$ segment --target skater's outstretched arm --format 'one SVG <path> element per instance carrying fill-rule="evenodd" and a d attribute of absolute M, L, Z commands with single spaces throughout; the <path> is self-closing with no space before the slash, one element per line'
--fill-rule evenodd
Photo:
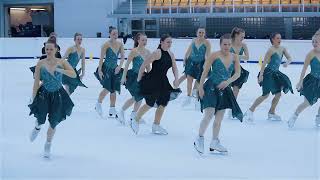
<path fill-rule="evenodd" d="M 161 57 L 161 51 L 162 50 L 158 49 L 152 53 L 143 63 L 140 68 L 138 76 L 137 81 L 140 81 L 144 72 L 145 72 L 146 67 L 151 64 L 155 61 L 160 59 Z"/>
<path fill-rule="evenodd" d="M 205 61 L 204 68 L 204 70 L 203 70 L 199 84 L 199 97 L 202 98 L 203 98 L 204 93 L 203 86 L 204 83 L 207 77 L 207 76 L 212 64 L 217 57 L 217 52 L 213 53 L 212 53 L 209 58 Z"/>
<path fill-rule="evenodd" d="M 66 75 L 72 78 L 76 78 L 77 76 L 76 72 L 75 71 L 69 63 L 69 62 L 65 60 L 61 60 L 61 61 L 63 68 L 63 69 L 57 67 L 56 70 L 56 71 Z"/>
<path fill-rule="evenodd" d="M 244 60 L 245 62 L 249 60 L 249 51 L 247 46 L 244 42 L 242 47 L 244 48 L 244 55 L 240 55 L 239 58 L 239 60 Z"/>
<path fill-rule="evenodd" d="M 259 83 L 262 82 L 263 78 L 264 71 L 266 66 L 270 61 L 271 56 L 273 52 L 272 48 L 269 48 L 269 49 L 265 55 L 264 60 L 261 67 L 260 74 L 258 78 L 258 81 Z"/>
<path fill-rule="evenodd" d="M 299 90 L 301 89 L 303 84 L 303 80 L 305 76 L 306 72 L 307 69 L 310 64 L 311 58 L 313 54 L 312 51 L 308 53 L 305 59 L 304 65 L 302 70 L 301 73 L 300 78 L 296 86 L 296 89 Z"/>
<path fill-rule="evenodd" d="M 150 72 L 151 68 L 151 66 L 149 63 L 146 67 L 147 72 Z M 146 55 L 147 53 L 146 58 L 148 58 L 151 54 L 152 53 L 148 50 L 145 51 L 147 52 Z"/>
<path fill-rule="evenodd" d="M 126 80 L 126 77 L 129 66 L 131 63 L 133 59 L 137 54 L 136 50 L 134 49 L 133 49 L 128 56 L 128 58 L 124 68 L 123 74 L 121 80 L 121 84 L 124 84 Z"/>
<path fill-rule="evenodd" d="M 105 57 L 106 49 L 110 47 L 109 46 L 106 42 L 102 47 L 101 50 L 99 63 L 98 70 L 98 72 L 101 80 L 103 78 L 103 74 L 102 70 L 103 60 Z"/>
<path fill-rule="evenodd" d="M 284 62 L 284 67 L 287 67 L 292 61 L 292 59 L 290 55 L 287 51 L 285 47 L 283 50 L 283 53 L 287 60 L 285 64 Z"/>
<path fill-rule="evenodd" d="M 85 74 L 85 70 L 86 66 L 84 65 L 86 65 L 85 60 L 85 50 L 86 49 L 82 48 L 82 54 L 81 69 L 81 73 L 80 78 L 82 79 L 83 78 Z"/>

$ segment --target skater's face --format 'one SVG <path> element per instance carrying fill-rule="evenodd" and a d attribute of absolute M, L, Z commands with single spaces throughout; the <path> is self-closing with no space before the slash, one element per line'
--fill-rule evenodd
<path fill-rule="evenodd" d="M 48 57 L 53 57 L 55 55 L 56 51 L 56 49 L 55 44 L 51 43 L 46 43 L 45 50 L 46 53 Z"/>
<path fill-rule="evenodd" d="M 147 36 L 141 35 L 140 35 L 138 42 L 140 46 L 144 46 L 143 47 L 147 45 Z"/>
<path fill-rule="evenodd" d="M 75 42 L 77 45 L 81 45 L 82 43 L 82 36 L 76 36 L 75 41 Z"/>
<path fill-rule="evenodd" d="M 272 38 L 273 45 L 280 45 L 281 41 L 281 35 L 280 34 L 276 34 L 274 38 Z"/>
<path fill-rule="evenodd" d="M 118 31 L 119 30 L 115 29 L 113 30 L 112 30 L 110 34 L 110 38 L 115 39 L 119 38 L 118 37 Z"/>
<path fill-rule="evenodd" d="M 204 38 L 205 36 L 205 29 L 201 28 L 199 29 L 198 29 L 197 33 L 197 37 L 200 38 Z"/>
<path fill-rule="evenodd" d="M 223 39 L 221 43 L 220 42 L 220 47 L 223 52 L 229 52 L 231 47 L 231 39 Z"/>
<path fill-rule="evenodd" d="M 173 38 L 169 37 L 167 38 L 163 41 L 161 42 L 162 48 L 167 50 L 168 48 L 169 50 L 172 44 L 172 39 Z"/>
<path fill-rule="evenodd" d="M 312 44 L 314 48 L 319 49 L 320 47 L 320 36 L 314 36 L 312 39 Z"/>
<path fill-rule="evenodd" d="M 242 32 L 240 33 L 235 36 L 235 40 L 241 42 L 244 40 L 245 35 L 246 34 Z"/>

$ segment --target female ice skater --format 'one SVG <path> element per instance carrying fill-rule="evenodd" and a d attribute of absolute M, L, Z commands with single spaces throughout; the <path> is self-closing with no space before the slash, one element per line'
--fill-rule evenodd
<path fill-rule="evenodd" d="M 299 105 L 296 109 L 294 113 L 291 117 L 288 122 L 288 126 L 289 128 L 293 128 L 296 121 L 300 113 L 308 107 L 314 105 L 320 97 L 320 32 L 318 35 L 314 35 L 312 38 L 312 44 L 314 48 L 307 54 L 303 68 L 300 77 L 300 79 L 296 87 L 299 92 L 300 90 L 300 95 L 304 95 L 304 102 Z M 315 119 L 315 123 L 316 127 L 320 127 L 320 108 L 319 106 L 318 113 Z M 309 66 L 311 67 L 311 71 L 305 78 L 306 71 L 308 67 Z"/>
<path fill-rule="evenodd" d="M 121 42 L 117 41 L 118 35 L 118 30 L 114 27 L 111 28 L 109 28 L 110 39 L 102 46 L 100 58 L 99 65 L 95 73 L 96 78 L 101 82 L 99 83 L 103 86 L 103 90 L 100 93 L 96 104 L 95 109 L 100 116 L 103 117 L 102 102 L 106 95 L 110 92 L 110 102 L 109 117 L 113 117 L 118 118 L 117 112 L 115 108 L 116 100 L 116 91 L 120 94 L 120 84 L 122 73 L 122 69 L 121 68 L 124 62 L 124 48 Z M 119 66 L 117 63 L 119 53 L 121 56 L 121 58 Z"/>
<path fill-rule="evenodd" d="M 193 39 L 186 52 L 184 60 L 185 71 L 185 75 L 179 78 L 179 84 L 185 80 L 186 78 L 187 80 L 187 97 L 183 104 L 183 106 L 190 104 L 193 95 L 197 97 L 197 90 L 198 84 L 200 80 L 205 60 L 210 54 L 211 46 L 210 47 L 210 42 L 206 39 L 205 38 L 205 28 L 200 27 L 197 31 L 197 38 Z M 192 90 L 192 87 L 194 79 L 196 80 L 194 86 L 193 90 L 194 90 L 192 94 Z"/>
<path fill-rule="evenodd" d="M 242 42 L 245 36 L 245 32 L 243 29 L 236 27 L 232 30 L 231 34 L 232 42 L 231 46 L 230 51 L 231 52 L 235 54 L 239 55 L 239 59 L 244 61 L 245 63 L 249 58 L 249 52 L 246 44 Z M 237 99 L 239 92 L 239 91 L 243 85 L 243 84 L 247 82 L 249 74 L 250 73 L 241 66 L 241 70 L 240 77 L 235 81 L 231 84 L 232 88 L 234 94 L 236 99 Z M 228 116 L 231 120 L 232 118 L 232 114 L 230 110 Z M 231 73 L 234 74 L 234 71 Z"/>
<path fill-rule="evenodd" d="M 194 142 L 194 146 L 196 150 L 200 153 L 204 153 L 204 135 L 207 128 L 214 115 L 215 119 L 213 125 L 212 139 L 209 150 L 211 151 L 215 151 L 226 153 L 227 149 L 220 144 L 219 135 L 222 120 L 224 115 L 225 109 L 232 109 L 232 115 L 242 121 L 243 115 L 230 86 L 232 82 L 233 82 L 240 77 L 240 64 L 238 55 L 231 53 L 230 54 L 231 40 L 230 34 L 224 34 L 220 39 L 220 50 L 211 54 L 209 58 L 205 64 L 203 73 L 202 73 L 199 85 L 199 93 L 201 105 L 201 111 L 204 111 L 204 115 L 202 120 L 200 124 L 199 132 L 198 136 Z M 209 76 L 207 81 L 205 82 L 207 78 L 210 68 L 212 68 L 211 74 Z M 231 76 L 231 73 L 234 69 L 235 73 Z"/>
<path fill-rule="evenodd" d="M 30 115 L 35 114 L 33 115 L 37 118 L 35 127 L 32 131 L 30 138 L 31 142 L 33 142 L 37 136 L 41 129 L 41 125 L 45 123 L 47 115 L 50 125 L 47 134 L 47 139 L 44 148 L 44 157 L 50 157 L 51 142 L 55 133 L 56 127 L 60 122 L 66 119 L 66 116 L 70 116 L 74 105 L 69 96 L 63 87 L 62 82 L 62 76 L 66 75 L 72 78 L 76 78 L 76 73 L 67 61 L 56 58 L 54 58 L 57 50 L 56 45 L 54 41 L 47 41 L 45 50 L 48 57 L 37 63 L 35 71 L 35 76 L 33 88 L 33 102 L 29 105 L 30 109 Z M 40 87 L 40 79 L 43 81 Z"/>
<path fill-rule="evenodd" d="M 260 72 L 258 76 L 258 82 L 261 87 L 263 92 L 261 96 L 256 99 L 252 105 L 245 114 L 245 120 L 249 122 L 254 122 L 253 113 L 255 110 L 263 101 L 267 99 L 270 93 L 276 96 L 272 99 L 272 104 L 269 110 L 268 115 L 268 120 L 277 121 L 281 121 L 281 117 L 275 113 L 275 111 L 281 96 L 281 91 L 283 91 L 286 95 L 290 90 L 292 94 L 293 92 L 291 82 L 289 78 L 279 70 L 283 55 L 286 57 L 287 61 L 282 66 L 286 67 L 292 62 L 291 57 L 287 51 L 284 47 L 280 46 L 281 42 L 281 36 L 278 32 L 271 35 L 270 40 L 272 45 L 267 52 L 264 58 L 264 61 L 261 68 Z"/>
<path fill-rule="evenodd" d="M 139 122 L 141 118 L 150 108 L 154 107 L 158 108 L 156 110 L 154 122 L 152 128 L 152 133 L 160 135 L 167 135 L 168 133 L 164 128 L 160 126 L 160 122 L 166 106 L 170 100 L 176 99 L 179 94 L 181 93 L 181 89 L 173 89 L 169 82 L 167 75 L 168 69 L 172 67 L 172 70 L 175 78 L 174 82 L 174 86 L 178 86 L 178 70 L 175 59 L 174 54 L 169 50 L 171 46 L 172 42 L 171 36 L 165 34 L 161 36 L 160 43 L 157 50 L 152 53 L 144 62 L 141 66 L 139 72 L 137 80 L 140 82 L 140 91 L 144 98 L 146 102 L 138 111 L 136 117 L 132 119 L 131 123 L 131 127 L 135 134 L 138 134 L 139 128 Z M 152 68 L 150 72 L 144 73 L 146 67 L 152 63 Z"/>
<path fill-rule="evenodd" d="M 82 38 L 82 34 L 78 33 L 75 33 L 74 38 L 75 45 L 67 49 L 67 50 L 63 58 L 64 59 L 68 59 L 69 64 L 72 66 L 77 74 L 77 77 L 75 78 L 71 78 L 67 76 L 64 75 L 63 78 L 63 83 L 65 87 L 65 88 L 69 95 L 72 94 L 77 87 L 78 86 L 86 87 L 81 81 L 83 78 L 85 74 L 85 50 L 82 46 L 81 48 Z M 76 70 L 76 68 L 80 60 L 81 58 L 81 68 L 78 70 Z M 80 74 L 81 71 L 81 76 Z"/>
<path fill-rule="evenodd" d="M 144 47 L 147 45 L 147 37 L 145 34 L 139 33 L 135 36 L 134 41 L 134 47 L 131 51 L 128 57 L 128 59 L 124 69 L 121 81 L 121 84 L 125 84 L 126 90 L 127 88 L 132 97 L 125 102 L 120 111 L 119 116 L 120 121 L 123 125 L 126 122 L 125 117 L 125 112 L 128 108 L 134 104 L 134 107 L 132 113 L 131 111 L 130 119 L 134 118 L 140 106 L 143 99 L 143 97 L 140 92 L 140 89 L 139 84 L 137 81 L 138 74 L 141 66 L 146 58 L 150 55 L 150 51 Z M 147 72 L 151 71 L 150 70 L 150 65 L 146 66 Z M 128 71 L 129 66 L 132 62 L 132 68 Z"/>

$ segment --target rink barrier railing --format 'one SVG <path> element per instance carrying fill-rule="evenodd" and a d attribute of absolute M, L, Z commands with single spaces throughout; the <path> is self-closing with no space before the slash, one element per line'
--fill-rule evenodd
<path fill-rule="evenodd" d="M 41 57 L 39 56 L 37 57 L 0 57 L 0 60 L 15 60 L 22 59 L 26 60 L 27 58 L 27 60 L 32 59 L 38 59 Z M 302 61 L 294 61 L 290 63 L 293 64 L 298 64 L 300 65 L 305 63 Z M 247 63 L 251 63 L 256 64 L 254 63 L 259 63 L 259 61 L 257 60 L 250 60 L 248 61 L 247 62 Z M 93 59 L 97 60 L 101 58 L 97 57 L 86 57 L 86 59 Z M 176 61 L 183 61 L 183 59 L 176 59 Z M 241 63 L 244 63 L 244 61 L 241 61 Z M 124 59 L 127 60 L 127 58 Z M 118 59 L 120 59 L 119 57 Z"/>

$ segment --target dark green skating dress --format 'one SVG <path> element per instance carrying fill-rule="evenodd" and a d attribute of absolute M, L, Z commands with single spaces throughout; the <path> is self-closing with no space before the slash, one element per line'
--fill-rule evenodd
<path fill-rule="evenodd" d="M 185 70 L 185 74 L 190 76 L 197 80 L 199 82 L 203 71 L 203 66 L 205 62 L 205 57 L 207 49 L 205 45 L 205 44 L 200 45 L 200 46 L 198 49 L 196 46 L 194 41 L 192 44 L 191 53 L 186 62 Z"/>
<path fill-rule="evenodd" d="M 140 87 L 138 81 L 137 83 L 137 79 L 140 68 L 144 61 L 141 55 L 137 55 L 139 56 L 134 57 L 132 61 L 133 65 L 132 64 L 132 69 L 128 70 L 126 79 L 127 78 L 125 86 L 128 90 L 132 96 L 135 100 L 137 102 L 141 101 L 143 98 L 143 97 L 140 92 Z"/>
<path fill-rule="evenodd" d="M 310 104 L 311 105 L 315 104 L 320 96 L 320 59 L 319 59 L 316 57 L 314 57 L 310 62 L 311 72 L 305 77 L 303 81 L 303 86 L 301 90 L 300 88 L 300 95 L 303 95 L 307 99 Z"/>
<path fill-rule="evenodd" d="M 76 68 L 80 60 L 81 58 L 82 60 L 82 55 L 79 56 L 76 50 L 75 52 L 74 52 L 70 53 L 68 57 L 68 61 L 69 63 L 74 69 L 77 74 L 77 77 L 75 78 L 70 78 L 69 76 L 63 75 L 62 81 L 63 79 L 63 84 L 69 86 L 69 91 L 71 95 L 77 87 L 80 86 L 88 88 L 81 82 L 79 75 L 82 69 L 76 70 Z"/>
<path fill-rule="evenodd" d="M 48 120 L 50 124 L 51 128 L 55 128 L 60 122 L 66 119 L 66 116 L 70 116 L 74 105 L 72 101 L 67 93 L 64 89 L 62 85 L 62 74 L 58 72 L 54 72 L 54 74 L 49 73 L 43 65 L 40 70 L 40 76 L 42 80 L 42 84 L 37 93 L 32 103 L 33 104 L 28 105 L 30 109 L 30 115 L 34 115 L 37 119 L 39 125 L 44 124 L 48 115 Z"/>
<path fill-rule="evenodd" d="M 249 76 L 249 72 L 246 70 L 241 66 L 239 67 L 241 67 L 241 71 L 240 76 L 237 80 L 231 83 L 232 88 L 233 87 L 238 86 L 236 87 L 242 88 L 243 84 L 247 82 Z M 243 55 L 244 53 L 244 49 L 242 46 L 241 48 L 238 55 Z M 231 52 L 235 54 L 237 53 L 235 51 L 231 46 L 230 51 Z M 235 73 L 233 70 L 232 75 Z"/>
<path fill-rule="evenodd" d="M 140 82 L 140 87 L 142 96 L 144 97 L 147 105 L 151 107 L 166 106 L 167 106 L 168 102 L 177 98 L 181 91 L 180 89 L 173 89 L 173 88 L 170 84 L 168 79 L 167 74 L 168 69 L 172 67 L 172 60 L 170 55 L 168 51 L 164 51 L 161 49 L 161 59 L 157 60 L 152 63 L 152 69 L 149 73 L 145 73 Z"/>
<path fill-rule="evenodd" d="M 102 71 L 104 76 L 103 79 L 100 79 L 98 71 L 98 68 L 97 68 L 95 73 L 94 74 L 99 81 L 103 88 L 107 90 L 111 93 L 117 92 L 120 93 L 121 88 L 120 86 L 123 69 L 122 68 L 118 74 L 115 74 L 115 69 L 116 69 L 118 65 L 117 62 L 119 53 L 119 49 L 117 53 L 114 52 L 110 46 L 106 51 L 106 56 L 102 66 Z"/>
<path fill-rule="evenodd" d="M 273 95 L 282 91 L 286 94 L 290 91 L 292 93 L 294 92 L 293 91 L 290 79 L 284 74 L 278 70 L 281 64 L 283 55 L 283 54 L 280 55 L 276 52 L 274 52 L 271 57 L 270 61 L 264 71 L 263 77 L 263 81 L 259 84 L 262 88 L 263 92 L 263 96 L 267 95 L 271 92 Z M 257 76 L 259 77 L 260 72 Z"/>
<path fill-rule="evenodd" d="M 234 63 L 231 63 L 230 67 L 226 68 L 221 59 L 217 58 L 218 59 L 215 59 L 212 65 L 212 71 L 206 82 L 204 84 L 204 95 L 202 99 L 200 99 L 201 107 L 201 111 L 202 111 L 207 108 L 215 108 L 215 111 L 226 109 L 231 109 L 232 111 L 232 116 L 238 119 L 242 122 L 243 116 L 243 114 L 235 98 L 232 90 L 230 86 L 229 86 L 223 90 L 219 90 L 217 87 L 220 83 L 229 79 L 231 74 L 233 70 Z"/>

